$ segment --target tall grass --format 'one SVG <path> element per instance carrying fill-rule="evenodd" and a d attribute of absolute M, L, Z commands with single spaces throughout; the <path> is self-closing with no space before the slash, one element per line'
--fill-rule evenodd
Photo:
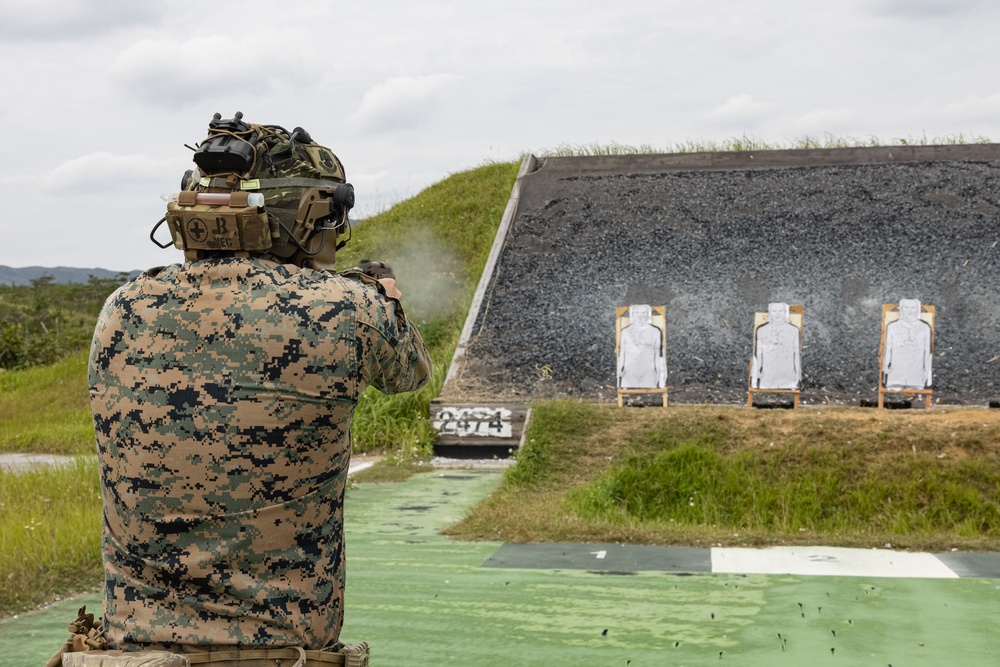
<path fill-rule="evenodd" d="M 962 536 L 1000 537 L 1000 465 L 984 465 L 982 460 L 949 461 L 905 455 L 878 459 L 858 446 L 800 445 L 769 452 L 742 451 L 720 452 L 709 438 L 679 443 L 666 451 L 632 457 L 573 495 L 575 504 L 585 513 L 599 517 L 674 522 L 683 525 L 712 525 L 735 531 L 772 531 L 778 533 L 892 533 L 897 535 L 951 533 Z"/>
<path fill-rule="evenodd" d="M 501 490 L 478 506 L 448 533 L 456 537 L 535 541 L 637 542 L 667 544 L 738 544 L 820 543 L 833 546 L 895 546 L 933 550 L 956 548 L 1000 550 L 1000 411 L 981 409 L 940 409 L 915 412 L 838 408 L 762 411 L 720 406 L 679 406 L 668 409 L 624 410 L 609 406 L 556 401 L 537 404 L 516 466 L 507 471 Z"/>
<path fill-rule="evenodd" d="M 95 451 L 87 382 L 87 351 L 72 354 L 51 365 L 0 373 L 0 452 L 26 452 L 68 454 L 91 454 Z"/>
<path fill-rule="evenodd" d="M 718 152 L 741 152 L 775 150 L 856 148 L 866 147 L 897 146 L 961 145 L 990 143 L 990 138 L 982 135 L 967 135 L 961 133 L 930 137 L 925 134 L 919 136 L 897 137 L 885 141 L 873 135 L 865 137 L 840 137 L 829 134 L 820 137 L 806 136 L 778 142 L 745 135 L 718 140 L 708 139 L 689 139 L 660 146 L 645 144 L 634 146 L 614 142 L 603 144 L 561 144 L 555 147 L 539 151 L 537 155 L 554 157 L 593 156 Z"/>
<path fill-rule="evenodd" d="M 55 594 L 69 594 L 95 585 L 102 577 L 100 558 L 101 523 L 101 502 L 96 459 L 80 458 L 73 463 L 52 469 L 38 468 L 17 474 L 0 472 L 0 611 L 1 615 L 29 608 L 45 601 Z"/>
<path fill-rule="evenodd" d="M 433 374 L 429 384 L 417 392 L 388 396 L 372 388 L 366 389 L 358 403 L 352 428 L 352 450 L 356 453 L 379 451 L 399 462 L 429 456 L 436 434 L 428 419 L 429 401 L 439 393 L 447 371 L 447 366 L 453 347 L 431 348 L 434 365 Z"/>
<path fill-rule="evenodd" d="M 516 163 L 493 163 L 449 177 L 387 211 L 362 222 L 354 232 L 354 237 L 338 256 L 338 268 L 347 268 L 366 258 L 387 261 L 395 270 L 407 314 L 420 330 L 436 367 L 430 385 L 417 393 L 386 396 L 373 389 L 366 390 L 358 405 L 352 430 L 354 452 L 384 450 L 396 457 L 407 459 L 429 455 L 435 434 L 427 419 L 430 400 L 439 393 L 466 314 L 520 166 Z"/>
<path fill-rule="evenodd" d="M 526 435 L 525 443 L 517 452 L 517 465 L 506 470 L 505 483 L 515 487 L 541 486 L 577 464 L 577 459 L 562 455 L 567 446 L 607 429 L 612 422 L 612 414 L 596 405 L 572 401 L 550 401 L 534 406 L 531 426 Z"/>

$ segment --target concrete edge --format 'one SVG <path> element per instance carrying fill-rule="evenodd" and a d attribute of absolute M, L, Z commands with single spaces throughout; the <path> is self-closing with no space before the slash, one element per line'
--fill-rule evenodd
<path fill-rule="evenodd" d="M 517 449 L 519 451 L 523 448 L 526 442 L 526 439 L 533 415 L 531 406 L 527 408 L 525 420 L 522 430 Z"/>
<path fill-rule="evenodd" d="M 452 380 L 460 375 L 460 366 L 464 367 L 465 352 L 472 335 L 473 329 L 505 242 L 519 203 L 522 179 L 537 169 L 538 163 L 537 158 L 529 152 L 524 157 L 487 260 L 483 270 L 464 325 L 439 396 L 446 395 L 448 387 Z"/>
<path fill-rule="evenodd" d="M 544 158 L 545 170 L 555 177 L 563 175 L 581 176 L 616 173 L 643 174 L 677 171 L 729 171 L 802 168 L 859 165 L 947 162 L 987 162 L 1000 160 L 1000 144 L 957 144 L 951 145 L 856 147 L 838 148 L 780 149 L 749 151 L 645 154 L 590 156 L 561 156 Z"/>

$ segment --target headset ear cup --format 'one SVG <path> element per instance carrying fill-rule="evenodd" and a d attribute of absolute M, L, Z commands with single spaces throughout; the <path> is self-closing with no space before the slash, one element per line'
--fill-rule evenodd
<path fill-rule="evenodd" d="M 334 200 L 343 205 L 345 209 L 344 214 L 354 207 L 355 203 L 355 192 L 352 184 L 348 183 L 344 183 L 337 186 L 333 196 Z"/>

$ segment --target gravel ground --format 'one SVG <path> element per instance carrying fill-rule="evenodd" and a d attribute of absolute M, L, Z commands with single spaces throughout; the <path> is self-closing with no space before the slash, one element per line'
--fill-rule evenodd
<path fill-rule="evenodd" d="M 638 303 L 666 306 L 670 399 L 672 403 L 745 403 L 754 313 L 773 301 L 804 305 L 803 404 L 854 404 L 876 398 L 882 304 L 913 297 L 936 307 L 934 391 L 938 403 L 983 405 L 1000 394 L 1000 311 L 997 301 L 1000 203 L 1000 145 L 909 152 L 910 162 L 885 157 L 885 150 L 783 151 L 743 159 L 741 165 L 705 166 L 705 155 L 692 158 L 551 158 L 522 180 L 521 200 L 477 320 L 460 375 L 445 388 L 443 396 L 474 400 L 515 400 L 559 396 L 612 400 L 615 396 L 615 307 Z"/>

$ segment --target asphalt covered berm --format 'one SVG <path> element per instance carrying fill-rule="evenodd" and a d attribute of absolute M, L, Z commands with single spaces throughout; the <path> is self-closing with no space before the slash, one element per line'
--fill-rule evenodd
<path fill-rule="evenodd" d="M 804 305 L 803 403 L 856 405 L 876 398 L 882 305 L 910 297 L 936 307 L 933 397 L 938 404 L 984 405 L 1000 396 L 1000 309 L 998 305 L 1000 145 L 783 151 L 751 153 L 546 158 L 519 180 L 519 201 L 457 372 L 442 395 L 470 400 L 512 400 L 559 396 L 609 400 L 615 397 L 615 307 L 639 303 L 665 306 L 670 401 L 685 403 L 745 403 L 754 314 L 776 301 Z"/>

